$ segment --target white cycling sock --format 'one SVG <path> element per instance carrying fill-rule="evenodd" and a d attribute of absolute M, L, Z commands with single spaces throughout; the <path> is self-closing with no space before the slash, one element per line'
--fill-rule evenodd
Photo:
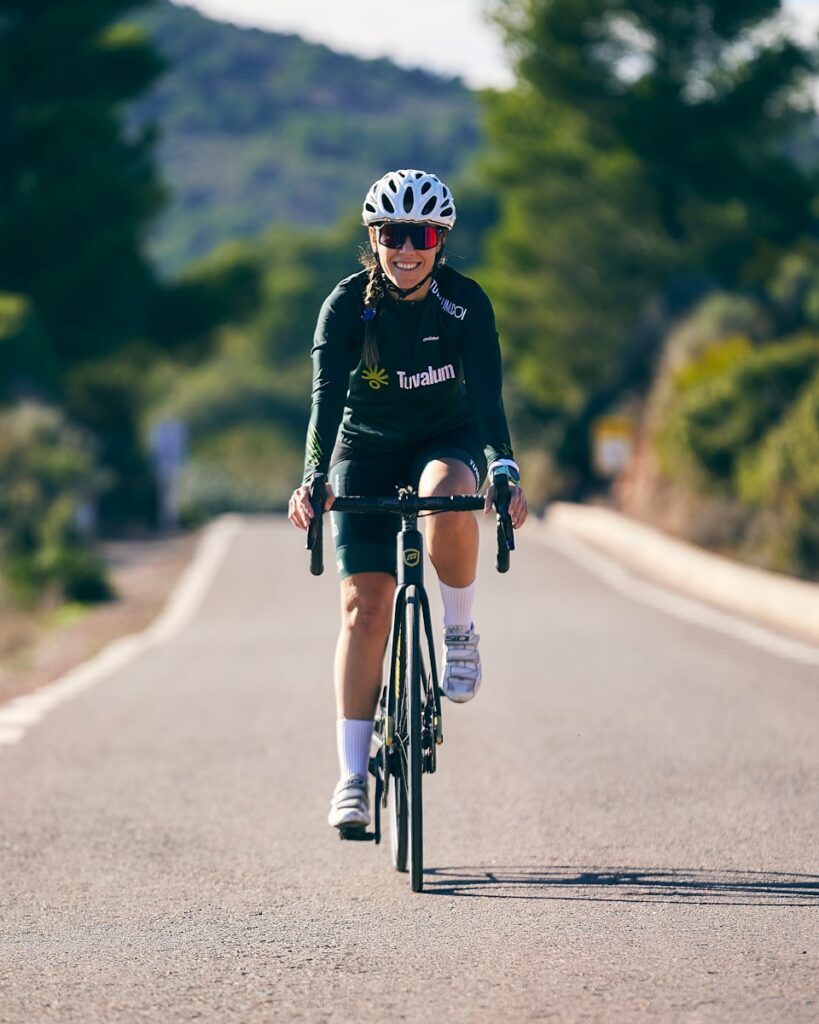
<path fill-rule="evenodd" d="M 439 580 L 439 584 L 444 608 L 444 627 L 457 626 L 469 627 L 473 624 L 472 611 L 477 589 L 477 580 L 473 580 L 469 586 L 461 588 L 451 587 Z"/>
<path fill-rule="evenodd" d="M 374 724 L 372 719 L 358 720 L 339 718 L 337 722 L 337 746 L 340 774 L 342 778 L 351 775 L 358 775 L 367 778 L 370 753 L 370 744 Z"/>

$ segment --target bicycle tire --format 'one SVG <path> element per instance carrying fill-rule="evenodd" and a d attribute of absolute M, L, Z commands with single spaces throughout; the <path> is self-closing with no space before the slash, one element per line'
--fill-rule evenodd
<path fill-rule="evenodd" d="M 406 779 L 403 773 L 393 775 L 390 800 L 391 808 L 391 842 L 393 865 L 398 872 L 407 872 L 408 850 L 408 799 Z"/>
<path fill-rule="evenodd" d="M 423 802 L 422 785 L 423 763 L 422 734 L 422 715 L 420 629 L 420 608 L 416 587 L 410 585 L 407 589 L 405 619 L 406 657 L 405 661 L 409 718 L 409 773 L 408 786 L 411 889 L 415 892 L 421 892 L 423 888 Z"/>
<path fill-rule="evenodd" d="M 387 697 L 388 712 L 392 712 L 394 722 L 392 748 L 385 758 L 391 777 L 389 791 L 391 845 L 393 866 L 398 872 L 406 872 L 408 859 L 409 818 L 407 783 L 408 769 L 408 717 L 405 655 L 407 638 L 405 628 L 406 614 L 404 610 L 397 618 L 397 634 L 393 654 L 395 661 L 393 668 L 394 692 Z"/>

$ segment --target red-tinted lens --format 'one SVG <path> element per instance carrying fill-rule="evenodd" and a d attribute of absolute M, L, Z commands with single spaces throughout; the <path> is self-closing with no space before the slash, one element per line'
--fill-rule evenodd
<path fill-rule="evenodd" d="M 407 238 L 410 238 L 412 247 L 417 250 L 424 250 L 434 248 L 438 241 L 438 230 L 436 226 L 400 223 L 390 223 L 379 226 L 379 243 L 389 248 L 401 248 Z"/>
<path fill-rule="evenodd" d="M 439 234 L 438 229 L 433 226 L 425 225 L 419 227 L 418 234 L 421 238 L 416 240 L 415 249 L 429 249 L 433 248 L 437 245 Z"/>

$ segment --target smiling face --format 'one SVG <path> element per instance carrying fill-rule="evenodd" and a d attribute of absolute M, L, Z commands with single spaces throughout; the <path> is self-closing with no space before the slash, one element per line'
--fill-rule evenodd
<path fill-rule="evenodd" d="M 426 277 L 432 270 L 436 256 L 444 242 L 444 234 L 439 238 L 436 248 L 421 250 L 414 248 L 411 240 L 408 236 L 400 249 L 389 248 L 379 242 L 377 228 L 369 227 L 369 234 L 373 252 L 377 254 L 382 268 L 388 280 L 401 289 L 412 288 Z M 411 295 L 407 296 L 407 300 L 420 300 L 426 297 L 431 281 L 426 281 L 424 285 Z"/>

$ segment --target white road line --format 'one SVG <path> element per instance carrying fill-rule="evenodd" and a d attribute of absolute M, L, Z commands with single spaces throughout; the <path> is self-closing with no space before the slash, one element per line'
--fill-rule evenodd
<path fill-rule="evenodd" d="M 750 644 L 775 655 L 806 664 L 819 666 L 819 648 L 779 634 L 766 627 L 732 615 L 649 582 L 633 574 L 612 559 L 566 532 L 554 529 L 536 532 L 537 537 L 560 554 L 568 557 L 614 589 L 633 599 L 689 622 L 721 633 Z"/>
<path fill-rule="evenodd" d="M 166 642 L 181 632 L 193 619 L 240 528 L 241 520 L 236 516 L 224 516 L 210 524 L 205 531 L 194 556 L 177 583 L 164 609 L 154 623 L 141 633 L 114 640 L 91 659 L 33 693 L 16 699 L 0 707 L 0 747 L 18 743 L 30 728 L 41 720 L 49 711 L 85 691 L 152 648 Z"/>

